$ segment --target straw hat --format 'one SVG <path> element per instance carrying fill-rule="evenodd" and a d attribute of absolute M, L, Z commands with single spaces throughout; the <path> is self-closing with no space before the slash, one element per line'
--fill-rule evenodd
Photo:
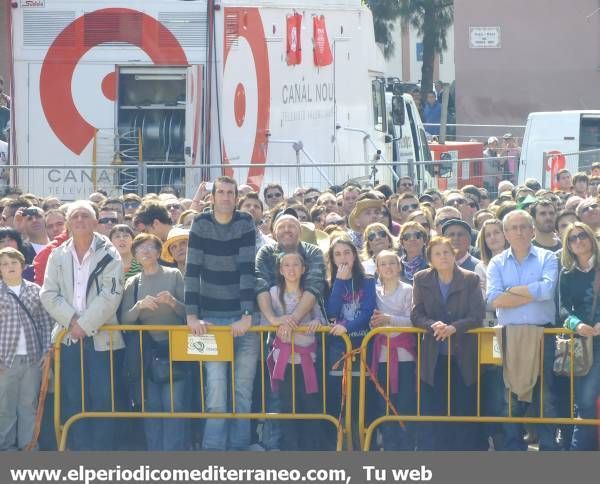
<path fill-rule="evenodd" d="M 168 263 L 173 263 L 175 262 L 169 250 L 172 245 L 177 242 L 181 240 L 188 240 L 190 231 L 187 229 L 176 227 L 169 231 L 167 239 L 164 243 L 162 248 L 161 259 Z"/>
<path fill-rule="evenodd" d="M 329 235 L 325 232 L 321 230 L 316 228 L 314 224 L 310 222 L 302 222 L 301 225 L 301 233 L 300 240 L 304 242 L 312 244 L 318 246 L 325 254 L 329 249 Z"/>
<path fill-rule="evenodd" d="M 356 219 L 366 210 L 373 208 L 377 208 L 381 209 L 383 206 L 383 200 L 364 199 L 358 201 L 349 216 L 348 220 L 348 224 L 351 229 L 356 232 L 362 232 L 363 228 L 357 227 L 356 223 Z"/>

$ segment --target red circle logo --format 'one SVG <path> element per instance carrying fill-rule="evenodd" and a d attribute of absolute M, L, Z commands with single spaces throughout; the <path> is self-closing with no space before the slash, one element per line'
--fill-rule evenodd
<path fill-rule="evenodd" d="M 107 8 L 88 13 L 78 18 L 66 27 L 56 38 L 48 50 L 42 66 L 40 78 L 40 91 L 42 107 L 51 129 L 66 147 L 76 154 L 80 154 L 93 138 L 96 131 L 81 115 L 74 104 L 71 85 L 73 74 L 80 59 L 91 49 L 105 42 L 124 42 L 137 46 L 147 54 L 155 65 L 187 65 L 188 61 L 182 47 L 170 31 L 154 18 L 139 11 L 122 8 Z M 133 25 L 140 21 L 141 16 L 142 35 L 132 29 L 109 29 L 95 31 L 93 40 L 85 39 L 85 26 L 87 21 L 93 25 Z M 116 84 L 115 73 L 105 76 L 101 86 L 104 96 L 111 100 L 116 100 Z"/>
<path fill-rule="evenodd" d="M 270 75 L 268 53 L 263 25 L 259 10 L 255 8 L 226 8 L 224 14 L 226 18 L 230 17 L 239 19 L 236 32 L 228 32 L 225 39 L 224 62 L 224 70 L 233 44 L 236 37 L 243 37 L 248 43 L 251 49 L 254 66 L 254 71 L 250 75 L 254 74 L 256 79 L 257 99 L 256 128 L 252 152 L 250 160 L 238 160 L 243 163 L 250 162 L 253 166 L 249 169 L 247 179 L 245 183 L 256 186 L 260 186 L 264 175 L 264 165 L 266 161 L 266 147 L 270 113 Z M 247 111 L 246 89 L 241 79 L 235 90 L 234 106 L 233 106 L 236 125 L 240 128 L 249 118 Z M 223 160 L 225 164 L 229 163 L 227 148 L 224 143 L 223 150 Z M 232 169 L 224 170 L 225 174 L 233 175 Z"/>

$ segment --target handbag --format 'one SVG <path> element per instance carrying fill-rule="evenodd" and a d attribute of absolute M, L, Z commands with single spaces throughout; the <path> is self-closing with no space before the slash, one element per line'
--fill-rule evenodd
<path fill-rule="evenodd" d="M 152 382 L 156 384 L 165 384 L 170 383 L 170 362 L 168 356 L 162 356 L 159 352 L 155 352 L 152 357 L 149 368 L 149 377 Z M 172 374 L 173 382 L 179 381 L 184 379 L 186 372 L 181 366 L 175 362 L 172 362 Z"/>
<path fill-rule="evenodd" d="M 576 334 L 573 338 L 573 361 L 571 361 L 571 337 L 564 338 L 560 336 L 556 338 L 555 357 L 553 367 L 554 374 L 558 376 L 571 376 L 571 365 L 573 365 L 573 374 L 578 377 L 587 375 L 591 368 L 593 363 L 593 337 L 582 337 Z M 596 270 L 594 281 L 594 294 L 591 314 L 592 318 L 595 316 L 600 288 L 600 271 Z"/>
<path fill-rule="evenodd" d="M 144 369 L 151 381 L 156 384 L 164 384 L 170 382 L 170 370 L 168 342 L 154 342 L 147 332 L 142 332 L 143 348 L 149 348 L 149 352 L 144 354 L 143 363 Z M 131 384 L 139 384 L 141 373 L 141 352 L 139 332 L 136 331 L 132 332 L 124 332 L 124 336 L 126 344 L 124 359 L 124 376 L 127 382 Z M 179 364 L 173 363 L 172 370 L 173 378 L 173 382 L 178 381 L 184 378 L 186 373 L 184 368 Z M 138 302 L 139 282 L 139 277 L 136 277 L 133 290 L 134 294 L 134 303 Z"/>

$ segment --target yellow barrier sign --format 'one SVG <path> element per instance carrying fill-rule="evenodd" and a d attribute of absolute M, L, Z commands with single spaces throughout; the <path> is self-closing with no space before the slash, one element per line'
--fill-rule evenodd
<path fill-rule="evenodd" d="M 478 335 L 481 339 L 480 363 L 483 365 L 493 365 L 502 366 L 502 356 L 499 339 L 496 334 L 486 333 Z"/>
<path fill-rule="evenodd" d="M 231 332 L 222 332 L 208 333 L 200 336 L 196 336 L 190 333 L 182 331 L 174 331 L 171 337 L 171 352 L 173 361 L 210 361 L 229 362 L 233 361 L 233 337 Z"/>

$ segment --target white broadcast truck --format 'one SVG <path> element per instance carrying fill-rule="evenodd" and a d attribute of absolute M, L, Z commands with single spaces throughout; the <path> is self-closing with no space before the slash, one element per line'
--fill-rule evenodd
<path fill-rule="evenodd" d="M 600 110 L 564 110 L 566 111 L 543 112 L 530 113 L 528 117 L 522 144 L 518 176 L 519 183 L 523 183 L 528 178 L 534 178 L 541 181 L 545 188 L 550 188 L 553 183 L 552 172 L 561 167 L 550 166 L 554 160 L 564 161 L 564 168 L 568 169 L 573 173 L 589 170 L 593 162 L 600 161 Z M 559 157 L 550 157 L 544 164 L 544 153 L 557 154 Z M 566 155 L 561 158 L 560 154 Z"/>
<path fill-rule="evenodd" d="M 371 12 L 358 0 L 247 1 L 223 0 L 23 0 L 12 2 L 7 18 L 11 63 L 10 77 L 12 98 L 10 183 L 31 192 L 72 201 L 102 188 L 115 195 L 128 191 L 143 193 L 159 190 L 162 185 L 173 185 L 191 197 L 199 182 L 226 173 L 258 188 L 274 181 L 290 190 L 297 186 L 323 187 L 342 183 L 351 178 L 366 179 L 375 172 L 378 182 L 392 183 L 402 167 L 372 169 L 372 163 L 399 161 L 408 165 L 424 157 L 423 127 L 411 95 L 400 95 L 386 102 L 383 56 L 375 42 Z"/>

